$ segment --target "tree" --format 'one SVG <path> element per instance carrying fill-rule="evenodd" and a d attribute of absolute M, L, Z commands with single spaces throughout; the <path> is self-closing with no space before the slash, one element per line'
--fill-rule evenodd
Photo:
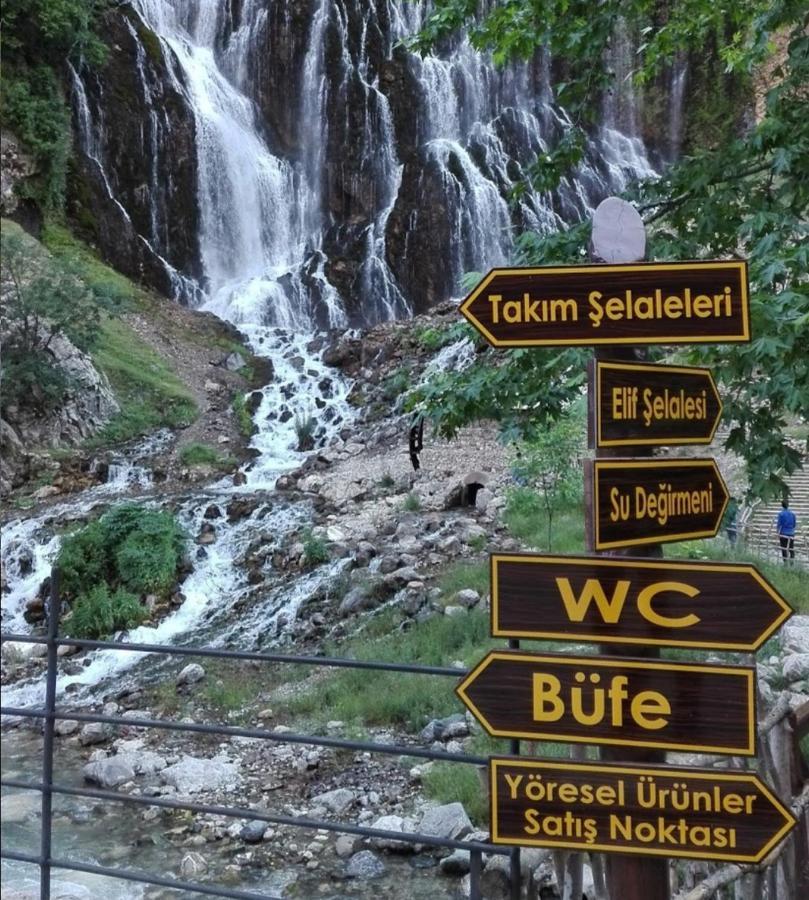
<path fill-rule="evenodd" d="M 671 0 L 661 20 L 658 3 L 641 0 L 609 0 L 596 4 L 564 0 L 501 0 L 482 11 L 474 0 L 436 0 L 435 10 L 415 44 L 427 48 L 464 25 L 471 29 L 471 40 L 502 63 L 514 57 L 530 57 L 541 48 L 564 60 L 565 80 L 555 86 L 556 99 L 572 108 L 575 127 L 554 150 L 536 162 L 532 175 L 545 188 L 577 162 L 598 98 L 612 78 L 604 63 L 606 48 L 620 21 L 643 39 L 637 51 L 636 81 L 648 82 L 679 54 L 717 34 L 725 70 L 745 78 L 769 66 L 758 122 L 740 136 L 726 135 L 713 146 L 694 151 L 659 176 L 632 186 L 625 196 L 642 211 L 649 233 L 649 257 L 663 260 L 740 257 L 749 258 L 753 340 L 748 345 L 704 346 L 683 351 L 679 358 L 711 366 L 724 389 L 725 420 L 731 426 L 725 445 L 746 458 L 752 495 L 769 497 L 783 489 L 783 477 L 801 465 L 801 453 L 786 438 L 790 418 L 804 419 L 809 405 L 809 293 L 806 274 L 809 269 L 809 37 L 807 4 L 793 0 Z M 580 351 L 519 351 L 500 356 L 492 352 L 480 353 L 475 364 L 464 372 L 441 375 L 415 399 L 447 434 L 473 419 L 488 416 L 500 422 L 509 437 L 530 434 L 580 392 L 585 354 Z M 589 239 L 589 223 L 582 222 L 550 237 L 527 232 L 516 240 L 516 262 L 533 265 L 580 261 Z M 484 386 L 490 378 L 497 384 L 498 405 L 488 401 Z"/>
<path fill-rule="evenodd" d="M 580 468 L 575 464 L 583 449 L 582 429 L 579 422 L 568 413 L 543 429 L 537 431 L 533 438 L 525 443 L 514 467 L 514 474 L 529 487 L 537 491 L 540 495 L 547 519 L 547 550 L 552 552 L 553 522 L 554 513 L 564 504 L 579 499 L 581 488 Z"/>
<path fill-rule="evenodd" d="M 45 254 L 34 249 L 34 242 L 14 229 L 4 229 L 2 263 L 2 305 L 0 309 L 3 336 L 2 383 L 2 409 L 13 405 L 31 407 L 43 412 L 60 404 L 70 386 L 69 379 L 57 365 L 50 350 L 53 343 L 59 336 L 64 336 L 80 349 L 89 349 L 97 336 L 101 312 L 98 300 L 66 263 L 58 265 Z"/>

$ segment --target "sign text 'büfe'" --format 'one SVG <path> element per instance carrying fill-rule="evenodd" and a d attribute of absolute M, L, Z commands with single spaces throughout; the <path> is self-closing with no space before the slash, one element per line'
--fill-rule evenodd
<path fill-rule="evenodd" d="M 746 262 L 742 261 L 658 263 L 531 268 L 495 269 L 488 273 L 459 307 L 463 315 L 493 346 L 508 347 L 616 344 L 734 342 L 750 340 Z"/>
<path fill-rule="evenodd" d="M 490 758 L 491 838 L 494 844 L 530 845 L 599 851 L 757 863 L 795 826 L 795 819 L 755 774 L 717 772 L 713 770 L 550 761 Z"/>
<path fill-rule="evenodd" d="M 536 655 L 510 651 L 491 651 L 460 683 L 455 692 L 491 736 L 686 750 L 745 755 L 755 755 L 754 668 L 624 659 L 616 660 L 558 655 Z"/>
<path fill-rule="evenodd" d="M 604 558 L 495 553 L 491 555 L 491 634 L 496 637 L 586 641 L 748 651 L 756 651 L 793 613 L 791 607 L 752 565 L 731 563 L 700 563 Z"/>

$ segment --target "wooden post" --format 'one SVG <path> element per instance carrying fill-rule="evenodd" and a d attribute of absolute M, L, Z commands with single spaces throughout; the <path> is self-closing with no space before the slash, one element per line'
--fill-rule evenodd
<path fill-rule="evenodd" d="M 628 263 L 641 261 L 645 256 L 645 229 L 641 217 L 632 205 L 618 198 L 612 197 L 603 201 L 594 213 L 590 255 L 593 262 Z M 607 884 L 611 900 L 670 900 L 669 860 L 608 853 L 605 862 Z M 666 751 L 615 747 L 602 747 L 600 753 L 602 760 L 643 763 L 665 763 Z M 643 358 L 645 351 L 622 347 L 596 347 L 594 356 L 596 360 L 636 361 Z M 629 655 L 618 645 L 607 644 L 600 647 L 601 654 L 614 657 L 627 655 L 652 659 L 661 656 L 658 648 L 636 646 Z M 647 447 L 596 448 L 596 457 L 627 456 L 651 456 L 652 450 Z M 604 553 L 610 555 L 658 558 L 663 555 L 659 546 L 644 545 Z M 588 536 L 594 532 L 591 519 L 594 514 L 591 485 L 585 484 L 586 530 Z M 590 404 L 594 403 L 592 387 L 588 399 Z"/>

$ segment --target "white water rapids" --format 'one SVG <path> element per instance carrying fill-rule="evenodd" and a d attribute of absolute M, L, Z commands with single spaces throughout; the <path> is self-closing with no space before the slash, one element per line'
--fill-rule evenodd
<path fill-rule="evenodd" d="M 402 187 L 405 162 L 400 156 L 392 107 L 370 62 L 370 42 L 379 39 L 378 16 L 389 22 L 384 51 L 392 57 L 396 42 L 419 28 L 425 6 L 405 0 L 370 0 L 360 35 L 350 34 L 345 4 L 327 0 L 315 2 L 296 103 L 306 150 L 296 157 L 280 153 L 260 118 L 255 70 L 268 20 L 269 0 L 242 0 L 237 27 L 224 34 L 224 3 L 219 0 L 132 0 L 131 10 L 160 40 L 174 86 L 194 114 L 201 273 L 198 281 L 174 269 L 157 198 L 159 183 L 155 124 L 167 113 L 151 102 L 145 54 L 136 26 L 127 18 L 127 27 L 139 48 L 137 65 L 149 110 L 143 152 L 152 154 L 149 183 L 142 186 L 153 200 L 148 233 L 138 235 L 162 261 L 178 295 L 240 328 L 256 354 L 272 360 L 273 374 L 255 411 L 254 460 L 244 468 L 245 482 L 236 488 L 230 478 L 171 498 L 190 537 L 197 536 L 211 505 L 223 512 L 230 501 L 244 494 L 262 501 L 241 520 L 215 519 L 216 542 L 201 548 L 190 542 L 194 568 L 182 585 L 183 603 L 157 624 L 136 628 L 120 639 L 148 643 L 220 643 L 249 648 L 266 645 L 292 624 L 300 606 L 345 564 L 327 564 L 290 582 L 276 579 L 267 565 L 262 588 L 251 587 L 241 560 L 256 541 L 271 551 L 312 516 L 306 504 L 293 505 L 272 491 L 279 474 L 300 464 L 296 425 L 313 418 L 317 446 L 326 446 L 352 425 L 352 411 L 346 400 L 351 385 L 322 361 L 315 325 L 345 328 L 349 320 L 343 299 L 328 277 L 325 237 L 335 224 L 323 187 L 334 120 L 327 117 L 327 105 L 350 83 L 361 98 L 356 144 L 341 149 L 355 160 L 372 201 L 357 276 L 365 322 L 407 316 L 414 307 L 391 270 L 386 233 Z M 450 226 L 449 246 L 438 248 L 453 279 L 509 260 L 515 212 L 506 198 L 523 173 L 524 160 L 547 149 L 551 136 L 570 127 L 563 111 L 548 104 L 550 71 L 546 60 L 540 92 L 528 65 L 497 71 L 463 39 L 449 55 L 410 59 L 421 89 L 418 105 L 426 192 L 439 185 Z M 174 436 L 163 432 L 112 457 L 107 482 L 31 516 L 13 519 L 3 527 L 3 630 L 27 633 L 26 604 L 35 597 L 57 556 L 64 531 L 93 515 L 96 505 L 129 499 L 157 505 L 169 502 L 161 486 L 152 484 L 150 458 Z M 607 106 L 591 155 L 562 187 L 556 201 L 529 189 L 518 200 L 520 222 L 543 233 L 585 214 L 608 191 L 620 191 L 631 177 L 650 173 L 642 142 L 618 120 L 617 103 Z M 117 214 L 134 219 L 117 195 L 105 118 L 78 71 L 72 73 L 78 150 L 91 162 Z M 141 652 L 91 652 L 63 667 L 56 687 L 74 703 L 89 702 L 97 689 L 136 678 Z M 3 706 L 38 705 L 45 691 L 41 678 L 4 687 Z M 462 342 L 441 352 L 434 366 L 464 365 L 472 350 Z M 329 26 L 342 42 L 342 51 L 327 72 L 326 37 Z M 423 227 L 430 210 L 415 209 L 408 221 L 413 233 Z M 76 896 L 83 896 L 73 875 L 64 881 Z M 18 867 L 4 874 L 26 886 Z M 135 888 L 121 888 L 118 897 L 138 897 Z"/>

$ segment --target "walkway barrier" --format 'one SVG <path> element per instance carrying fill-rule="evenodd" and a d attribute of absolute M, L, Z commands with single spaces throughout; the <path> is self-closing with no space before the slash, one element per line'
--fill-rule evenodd
<path fill-rule="evenodd" d="M 288 733 L 281 734 L 261 729 L 87 713 L 60 708 L 56 701 L 58 650 L 61 646 L 163 655 L 399 672 L 405 675 L 423 675 L 459 679 L 466 672 L 452 667 L 425 666 L 327 657 L 239 651 L 207 647 L 168 646 L 59 637 L 59 572 L 53 569 L 47 613 L 47 634 L 43 636 L 2 632 L 2 643 L 44 644 L 47 650 L 44 706 L 38 708 L 0 707 L 0 715 L 43 721 L 43 762 L 40 782 L 8 778 L 0 780 L 1 787 L 41 792 L 41 840 L 38 854 L 2 849 L 0 857 L 40 867 L 40 900 L 50 900 L 52 870 L 59 869 L 95 874 L 137 883 L 238 900 L 281 900 L 271 895 L 164 877 L 152 872 L 107 867 L 52 856 L 52 796 L 61 795 L 266 822 L 270 824 L 357 835 L 366 838 L 390 839 L 415 845 L 464 850 L 470 853 L 470 900 L 482 900 L 481 879 L 484 853 L 510 857 L 511 898 L 519 898 L 521 892 L 519 850 L 477 841 L 456 840 L 417 833 L 404 833 L 305 817 L 295 817 L 250 809 L 123 794 L 116 791 L 67 786 L 54 779 L 54 728 L 56 720 L 70 720 L 163 730 L 251 738 L 269 741 L 419 758 L 482 767 L 487 765 L 487 757 L 435 750 L 419 746 L 384 744 L 333 737 Z"/>

